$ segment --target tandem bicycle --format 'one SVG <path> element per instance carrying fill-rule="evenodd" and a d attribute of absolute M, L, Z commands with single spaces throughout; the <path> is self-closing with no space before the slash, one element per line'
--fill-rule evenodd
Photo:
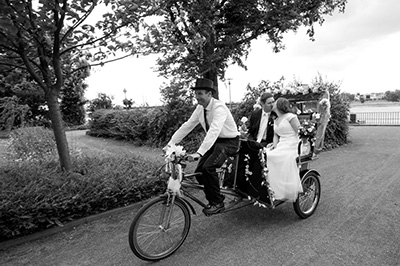
<path fill-rule="evenodd" d="M 186 173 L 185 168 L 188 162 L 188 157 L 182 147 L 177 147 L 166 153 L 166 158 L 165 172 L 168 176 L 168 184 L 166 192 L 162 195 L 150 201 L 139 210 L 131 224 L 129 231 L 129 241 L 130 247 L 134 254 L 141 259 L 149 261 L 155 261 L 163 259 L 171 255 L 183 244 L 189 233 L 191 225 L 191 213 L 196 214 L 193 202 L 205 208 L 206 203 L 197 197 L 193 191 L 203 190 L 205 188 L 197 182 L 196 177 L 202 173 Z M 265 167 L 266 163 L 265 150 L 259 148 L 251 141 L 241 140 L 240 148 L 235 155 L 227 159 L 223 166 L 217 170 L 220 183 L 221 192 L 225 197 L 225 208 L 219 213 L 225 213 L 245 206 L 256 205 L 272 210 L 286 201 L 275 200 L 268 181 L 268 171 Z M 305 154 L 302 150 L 304 146 L 304 141 L 300 141 L 298 147 L 298 155 L 297 159 L 303 192 L 299 194 L 293 205 L 295 213 L 302 219 L 310 217 L 315 211 L 318 205 L 321 195 L 320 174 L 315 170 L 310 168 L 310 164 L 313 160 L 311 148 Z M 255 169 L 258 174 L 248 175 L 248 163 L 251 159 L 250 155 L 259 157 Z M 228 187 L 224 186 L 228 178 L 232 184 Z"/>

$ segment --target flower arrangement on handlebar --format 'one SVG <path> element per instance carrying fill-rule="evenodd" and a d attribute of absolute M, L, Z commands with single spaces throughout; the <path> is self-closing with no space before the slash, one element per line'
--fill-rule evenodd
<path fill-rule="evenodd" d="M 187 160 L 186 152 L 182 146 L 171 145 L 173 146 L 168 146 L 164 148 L 165 154 L 165 159 L 166 165 L 165 172 L 170 174 L 167 187 L 168 191 L 174 194 L 181 196 L 181 190 L 180 192 L 182 178 L 183 174 L 182 166 L 185 166 L 182 162 Z"/>
<path fill-rule="evenodd" d="M 306 121 L 302 122 L 299 128 L 299 132 L 298 133 L 300 138 L 305 138 L 312 139 L 315 137 L 316 133 L 316 123 L 311 121 Z"/>

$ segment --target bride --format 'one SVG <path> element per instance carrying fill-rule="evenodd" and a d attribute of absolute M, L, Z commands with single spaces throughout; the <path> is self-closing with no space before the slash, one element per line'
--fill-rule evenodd
<path fill-rule="evenodd" d="M 278 98 L 274 105 L 272 110 L 275 111 L 278 116 L 274 123 L 274 136 L 273 145 L 267 153 L 267 166 L 269 170 L 269 181 L 271 188 L 274 192 L 274 196 L 276 200 L 296 201 L 298 193 L 303 192 L 299 172 L 296 161 L 297 153 L 297 146 L 299 142 L 298 131 L 300 123 L 296 115 L 291 112 L 291 105 L 287 99 L 283 98 Z"/>

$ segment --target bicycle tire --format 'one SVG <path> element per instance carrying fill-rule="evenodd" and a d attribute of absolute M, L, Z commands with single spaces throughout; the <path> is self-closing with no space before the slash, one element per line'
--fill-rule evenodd
<path fill-rule="evenodd" d="M 305 219 L 311 216 L 315 211 L 318 205 L 320 199 L 321 193 L 321 187 L 319 177 L 316 172 L 308 172 L 303 177 L 301 182 L 303 187 L 303 192 L 299 194 L 297 200 L 293 203 L 294 209 L 296 213 L 300 218 Z"/>
<path fill-rule="evenodd" d="M 190 230 L 191 220 L 190 212 L 185 202 L 176 196 L 175 201 L 172 205 L 168 200 L 166 196 L 162 196 L 150 201 L 139 210 L 131 224 L 129 232 L 129 241 L 130 247 L 134 254 L 141 259 L 149 261 L 157 261 L 166 258 L 175 252 L 184 242 Z M 171 226 L 167 229 L 165 229 L 165 223 L 168 216 L 167 213 L 172 209 L 172 213 L 170 223 Z"/>

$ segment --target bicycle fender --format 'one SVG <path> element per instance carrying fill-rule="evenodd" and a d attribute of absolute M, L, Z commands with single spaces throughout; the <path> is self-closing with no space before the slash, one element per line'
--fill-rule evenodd
<path fill-rule="evenodd" d="M 310 173 L 315 173 L 319 178 L 320 176 L 319 172 L 313 169 L 305 169 L 307 170 L 302 170 L 300 173 L 300 179 L 302 180 L 304 176 L 305 176 Z"/>

